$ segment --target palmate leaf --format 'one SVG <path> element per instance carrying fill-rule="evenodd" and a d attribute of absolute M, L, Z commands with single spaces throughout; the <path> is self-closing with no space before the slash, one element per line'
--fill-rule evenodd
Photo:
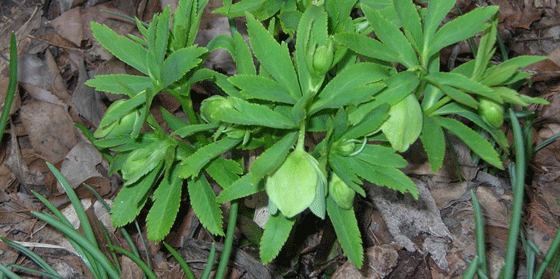
<path fill-rule="evenodd" d="M 437 72 L 431 73 L 424 78 L 427 80 L 435 80 L 439 84 L 451 86 L 455 88 L 463 90 L 463 91 L 475 94 L 494 100 L 498 102 L 502 102 L 502 98 L 497 94 L 494 93 L 492 89 L 485 83 L 480 83 L 469 78 L 463 75 L 456 73 Z"/>
<path fill-rule="evenodd" d="M 223 203 L 248 196 L 258 192 L 264 190 L 264 184 L 259 182 L 255 183 L 251 183 L 252 177 L 252 173 L 248 173 L 240 178 L 234 182 L 228 187 L 223 190 L 217 197 L 217 202 Z"/>
<path fill-rule="evenodd" d="M 277 169 L 284 160 L 290 150 L 293 146 L 297 138 L 298 132 L 290 132 L 260 155 L 253 163 L 250 168 L 250 172 L 252 173 L 251 183 L 255 184 L 267 175 Z"/>
<path fill-rule="evenodd" d="M 420 53 L 420 49 L 423 45 L 423 33 L 422 29 L 421 20 L 416 7 L 413 1 L 405 0 L 396 0 L 393 1 L 395 9 L 402 23 L 405 34 L 409 41 L 419 54 Z"/>
<path fill-rule="evenodd" d="M 113 226 L 120 227 L 132 222 L 140 212 L 148 198 L 148 193 L 161 173 L 162 163 L 160 166 L 149 173 L 142 179 L 131 185 L 123 187 L 115 199 L 111 212 L 111 219 Z"/>
<path fill-rule="evenodd" d="M 333 36 L 335 41 L 345 46 L 358 54 L 368 57 L 390 62 L 395 62 L 400 63 L 401 61 L 399 54 L 381 42 L 367 36 L 356 33 L 340 33 Z"/>
<path fill-rule="evenodd" d="M 159 242 L 168 234 L 175 220 L 180 205 L 183 180 L 177 176 L 177 172 L 179 168 L 176 163 L 172 168 L 170 175 L 165 176 L 154 192 L 153 197 L 154 202 L 146 218 L 147 224 L 147 238 L 155 242 Z"/>
<path fill-rule="evenodd" d="M 263 105 L 250 103 L 240 98 L 232 97 L 228 97 L 227 100 L 223 100 L 228 103 L 218 110 L 212 112 L 213 117 L 223 122 L 244 125 L 255 125 L 283 129 L 288 129 L 293 128 L 297 125 L 292 120 L 277 112 Z"/>
<path fill-rule="evenodd" d="M 203 225 L 211 234 L 223 236 L 224 234 L 222 227 L 222 213 L 219 205 L 216 201 L 216 197 L 211 186 L 204 175 L 199 175 L 188 181 L 188 190 L 192 207 L 196 215 L 200 220 Z"/>
<path fill-rule="evenodd" d="M 444 135 L 443 130 L 431 117 L 424 114 L 423 130 L 420 136 L 421 141 L 425 150 L 427 154 L 430 165 L 434 174 L 440 169 L 443 164 L 445 153 L 446 148 L 445 143 L 445 139 Z"/>
<path fill-rule="evenodd" d="M 399 58 L 399 63 L 403 64 L 406 68 L 411 68 L 419 64 L 417 56 L 411 44 L 397 26 L 385 18 L 378 12 L 366 6 L 362 6 L 362 10 L 373 28 L 376 36 L 386 45 L 398 54 Z"/>
<path fill-rule="evenodd" d="M 333 78 L 318 95 L 319 99 L 313 103 L 309 110 L 310 115 L 324 108 L 330 107 L 334 108 L 343 106 L 354 101 L 365 101 L 385 86 L 381 83 L 371 84 L 390 77 L 389 72 L 383 67 L 373 63 L 358 63 L 344 69 Z"/>
<path fill-rule="evenodd" d="M 228 188 L 232 183 L 239 179 L 239 175 L 243 173 L 243 169 L 241 167 L 238 162 L 230 159 L 226 159 L 222 157 L 217 157 L 207 165 L 205 169 L 208 174 L 224 189 Z"/>
<path fill-rule="evenodd" d="M 185 48 L 175 51 L 167 58 L 163 61 L 163 65 L 161 67 L 162 87 L 166 87 L 170 85 L 181 78 L 190 70 L 196 66 L 203 60 L 199 58 L 202 54 L 206 53 L 206 49 L 194 46 L 190 46 L 192 47 Z"/>
<path fill-rule="evenodd" d="M 284 245 L 288 238 L 296 219 L 288 219 L 279 213 L 276 215 L 271 215 L 267 221 L 265 225 L 265 229 L 261 239 L 260 248 L 260 257 L 263 264 L 267 264 L 278 255 L 281 249 Z"/>
<path fill-rule="evenodd" d="M 96 78 L 86 81 L 85 84 L 92 87 L 95 87 L 97 91 L 108 92 L 108 93 L 119 94 L 127 93 L 131 91 L 135 93 L 140 92 L 153 85 L 153 84 L 150 78 L 145 76 L 138 76 L 122 74 L 114 74 L 110 75 L 99 75 L 94 77 Z M 129 97 L 133 97 L 134 95 L 129 95 Z"/>
<path fill-rule="evenodd" d="M 487 20 L 498 11 L 498 6 L 489 6 L 491 7 L 478 8 L 449 22 L 440 28 L 434 35 L 429 42 L 426 56 L 431 56 L 443 48 L 473 36 L 484 29 L 489 26 L 485 21 Z M 437 1 L 433 1 L 430 3 L 434 3 Z M 440 2 L 446 2 L 445 0 Z"/>
<path fill-rule="evenodd" d="M 254 54 L 261 64 L 272 77 L 288 90 L 293 97 L 297 99 L 302 95 L 298 80 L 288 49 L 287 45 L 279 45 L 274 38 L 252 15 L 247 13 L 246 17 L 249 36 L 252 49 Z"/>
<path fill-rule="evenodd" d="M 147 50 L 142 45 L 138 44 L 123 36 L 117 34 L 107 26 L 92 22 L 91 25 L 91 29 L 95 38 L 108 50 L 120 60 L 133 67 L 148 76 L 148 70 L 146 62 L 146 58 L 148 54 Z"/>
<path fill-rule="evenodd" d="M 296 99 L 290 94 L 288 90 L 279 83 L 272 79 L 260 76 L 250 75 L 240 75 L 238 74 L 227 79 L 234 85 L 238 87 L 242 90 L 241 93 L 246 99 L 257 99 L 276 102 L 284 103 L 292 105 L 296 103 Z"/>
<path fill-rule="evenodd" d="M 378 129 L 381 125 L 388 117 L 387 112 L 389 108 L 389 104 L 384 104 L 374 109 L 365 116 L 362 121 L 358 123 L 354 126 L 349 128 L 348 131 L 341 137 L 348 139 L 356 139 L 361 138 L 373 132 Z"/>
<path fill-rule="evenodd" d="M 335 230 L 336 234 L 344 252 L 352 263 L 358 268 L 361 268 L 363 261 L 363 251 L 361 235 L 354 212 L 354 208 L 348 209 L 343 209 L 338 206 L 331 196 L 326 199 L 327 205 L 327 212 Z"/>
<path fill-rule="evenodd" d="M 391 148 L 378 145 L 367 144 L 359 154 L 354 157 L 359 159 L 363 161 L 374 165 L 386 167 L 401 168 L 406 167 L 408 164 L 406 160 L 401 156 L 399 155 Z"/>
<path fill-rule="evenodd" d="M 182 164 L 178 175 L 183 178 L 188 178 L 192 176 L 198 176 L 201 169 L 213 159 L 218 156 L 229 150 L 239 143 L 242 140 L 236 139 L 231 139 L 226 137 L 220 140 L 207 145 L 199 149 L 193 154 L 186 159 Z"/>
<path fill-rule="evenodd" d="M 477 133 L 459 121 L 449 118 L 438 116 L 434 116 L 433 118 L 436 122 L 439 125 L 455 134 L 458 137 L 474 152 L 482 158 L 483 160 L 500 169 L 504 169 L 502 162 L 499 157 L 499 155 L 494 149 L 490 143 Z"/>

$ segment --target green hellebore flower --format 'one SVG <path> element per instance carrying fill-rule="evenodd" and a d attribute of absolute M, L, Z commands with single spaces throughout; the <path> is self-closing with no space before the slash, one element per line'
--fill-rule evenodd
<path fill-rule="evenodd" d="M 310 206 L 314 201 L 318 184 L 326 180 L 323 173 L 319 169 L 318 161 L 312 156 L 302 149 L 296 148 L 296 150 L 289 154 L 279 168 L 269 175 L 266 181 L 265 188 L 270 200 L 286 218 L 291 218 L 300 213 Z"/>
<path fill-rule="evenodd" d="M 204 100 L 201 105 L 201 116 L 206 122 L 211 123 L 216 123 L 222 121 L 216 117 L 223 109 L 233 109 L 233 107 L 226 97 L 218 95 L 214 95 Z"/>
<path fill-rule="evenodd" d="M 399 152 L 403 152 L 407 150 L 411 144 L 415 142 L 419 136 L 422 130 L 423 118 L 423 113 L 420 105 L 414 94 L 410 94 L 399 102 L 393 105 L 388 112 L 389 118 L 382 124 L 381 129 L 391 144 L 392 148 Z"/>
<path fill-rule="evenodd" d="M 497 102 L 483 97 L 481 97 L 479 101 L 479 109 L 478 107 L 479 114 L 486 123 L 492 127 L 497 129 L 501 127 L 503 123 L 504 119 L 504 105 Z"/>
<path fill-rule="evenodd" d="M 309 71 L 316 76 L 322 76 L 331 69 L 334 58 L 334 44 L 332 39 L 329 40 L 326 45 L 316 46 L 309 48 L 306 59 L 307 66 Z"/>
<path fill-rule="evenodd" d="M 333 149 L 337 155 L 338 154 L 342 156 L 348 156 L 352 153 L 354 152 L 356 145 L 352 140 L 344 140 L 337 142 L 333 148 Z"/>
<path fill-rule="evenodd" d="M 134 150 L 127 158 L 121 170 L 121 172 L 123 179 L 127 180 L 126 184 L 131 184 L 156 167 L 164 158 L 168 149 L 172 145 L 169 141 L 163 140 L 154 142 L 142 148 Z"/>
<path fill-rule="evenodd" d="M 332 197 L 336 204 L 340 207 L 344 209 L 348 209 L 352 208 L 355 195 L 355 191 L 351 188 L 343 181 L 333 172 L 329 184 L 329 193 Z"/>
<path fill-rule="evenodd" d="M 118 119 L 98 128 L 94 133 L 94 137 L 99 138 L 112 138 L 121 135 L 131 134 L 138 121 L 143 121 L 141 114 L 140 107 L 137 107 L 129 112 Z M 105 114 L 108 115 L 117 109 L 125 104 L 126 100 L 121 99 L 114 102 L 107 110 Z"/>

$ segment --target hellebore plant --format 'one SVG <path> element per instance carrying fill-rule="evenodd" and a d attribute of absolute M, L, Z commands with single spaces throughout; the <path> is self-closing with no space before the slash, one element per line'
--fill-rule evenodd
<path fill-rule="evenodd" d="M 497 152 L 488 140 L 467 125 L 468 121 L 486 131 L 502 148 L 508 145 L 502 130 L 504 105 L 511 104 L 525 106 L 531 103 L 547 103 L 541 99 L 524 96 L 507 86 L 522 81 L 530 75 L 518 70 L 545 58 L 530 56 L 518 57 L 498 65 L 490 63 L 494 50 L 498 7 L 479 8 L 438 27 L 456 1 L 428 1 L 427 9 L 419 7 L 409 0 L 300 1 L 246 0 L 233 4 L 227 0 L 216 12 L 231 17 L 246 17 L 250 48 L 238 32 L 217 36 L 204 48 L 192 45 L 206 1 L 181 0 L 169 30 L 170 11 L 166 7 L 146 28 L 137 19 L 138 27 L 144 38 L 119 36 L 107 27 L 92 22 L 92 31 L 97 40 L 118 58 L 140 71 L 144 76 L 120 75 L 97 76 L 86 84 L 105 92 L 128 95 L 128 99 L 112 103 L 95 134 L 95 146 L 117 152 L 111 166 L 111 173 L 120 172 L 126 181 L 114 204 L 111 217 L 115 226 L 122 226 L 134 220 L 150 197 L 154 202 L 147 217 L 148 238 L 159 242 L 167 235 L 177 215 L 183 186 L 186 182 L 191 205 L 205 228 L 215 235 L 224 235 L 219 204 L 236 200 L 264 190 L 269 198 L 268 208 L 271 215 L 266 224 L 260 243 L 260 259 L 266 264 L 278 255 L 298 218 L 309 211 L 321 219 L 330 218 L 344 252 L 358 268 L 363 262 L 363 249 L 353 205 L 355 193 L 365 197 L 364 180 L 418 197 L 414 183 L 400 170 L 408 164 L 399 154 L 420 138 L 434 173 L 442 166 L 446 146 L 444 133 L 451 132 L 461 139 L 481 158 L 496 168 L 504 168 Z M 476 58 L 449 72 L 440 72 L 439 50 L 483 31 Z M 163 117 L 174 132 L 170 135 L 164 132 L 149 110 L 154 97 L 164 90 L 179 100 L 189 121 L 183 120 L 164 110 Z M 222 48 L 231 53 L 238 73 L 229 77 L 200 66 L 209 52 Z M 190 95 L 191 84 L 203 80 L 212 81 L 222 92 L 203 101 L 199 112 L 194 111 Z M 226 158 L 241 158 L 250 149 L 258 156 L 247 170 L 243 161 Z M 216 197 L 208 178 L 212 179 L 223 189 Z M 350 16 L 353 9 L 360 9 L 365 16 L 356 18 Z M 153 132 L 140 133 L 140 128 L 147 122 Z M 284 42 L 278 39 L 280 30 L 289 37 Z M 465 121 L 445 117 L 451 115 L 461 116 Z"/>

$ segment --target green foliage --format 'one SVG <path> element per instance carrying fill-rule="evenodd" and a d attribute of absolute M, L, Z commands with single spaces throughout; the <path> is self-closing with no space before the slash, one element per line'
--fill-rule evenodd
<path fill-rule="evenodd" d="M 360 234 L 352 207 L 355 193 L 364 196 L 363 180 L 417 197 L 418 192 L 414 184 L 401 170 L 408 163 L 396 152 L 404 152 L 420 138 L 434 173 L 441 168 L 446 149 L 445 136 L 449 131 L 461 139 L 481 158 L 497 168 L 504 168 L 495 148 L 469 124 L 447 117 L 456 114 L 485 131 L 504 149 L 509 144 L 500 128 L 503 120 L 503 108 L 510 104 L 525 106 L 546 101 L 521 95 L 507 86 L 529 77 L 518 70 L 544 58 L 540 57 L 518 57 L 498 65 L 490 64 L 497 31 L 497 6 L 478 8 L 441 26 L 441 22 L 454 4 L 453 0 L 429 1 L 427 8 L 422 8 L 407 0 L 317 1 L 297 0 L 285 1 L 263 0 L 223 1 L 223 6 L 213 12 L 233 17 L 246 17 L 249 38 L 249 46 L 239 33 L 217 36 L 204 48 L 192 45 L 205 2 L 182 0 L 172 20 L 172 30 L 168 28 L 171 16 L 168 7 L 146 27 L 138 24 L 143 37 L 130 39 L 98 24 L 92 24 L 93 35 L 116 57 L 142 72 L 145 76 L 114 75 L 97 77 L 87 83 L 99 90 L 127 95 L 129 99 L 116 102 L 108 110 L 95 134 L 97 146 L 117 152 L 111 167 L 111 173 L 119 171 L 127 181 L 117 197 L 112 213 L 113 224 L 121 226 L 134 220 L 150 196 L 155 202 L 148 215 L 148 238 L 157 241 L 163 239 L 174 221 L 185 181 L 191 205 L 205 228 L 213 234 L 224 235 L 219 203 L 229 202 L 265 190 L 269 198 L 269 209 L 272 214 L 265 227 L 260 246 L 261 261 L 268 263 L 278 255 L 298 217 L 308 210 L 320 218 L 330 217 L 344 252 L 356 266 L 361 266 L 363 258 Z M 439 50 L 474 35 L 483 32 L 476 58 L 447 73 L 439 71 Z M 164 90 L 178 99 L 189 121 L 184 121 L 163 109 L 163 118 L 174 131 L 171 135 L 165 133 L 149 110 L 153 97 Z M 223 48 L 230 53 L 239 73 L 229 77 L 200 67 L 208 52 Z M 203 80 L 213 82 L 223 93 L 203 100 L 200 111 L 195 111 L 189 93 L 191 84 Z M 256 155 L 256 159 L 248 169 L 241 159 L 248 152 Z M 354 7 L 361 9 L 365 17 L 352 19 L 349 15 Z M 211 184 L 213 180 L 224 190 L 216 197 Z M 277 34 L 281 28 L 289 37 L 287 41 L 280 41 Z M 148 133 L 139 133 L 144 122 L 153 129 Z M 260 67 L 254 66 L 251 50 Z"/>

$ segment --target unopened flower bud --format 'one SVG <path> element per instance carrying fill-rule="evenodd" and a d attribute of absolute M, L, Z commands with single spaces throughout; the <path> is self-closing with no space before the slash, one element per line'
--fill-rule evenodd
<path fill-rule="evenodd" d="M 504 119 L 504 105 L 497 102 L 483 97 L 481 97 L 479 101 L 479 106 L 478 108 L 479 114 L 486 123 L 492 127 L 497 129 L 501 127 L 503 123 Z"/>
<path fill-rule="evenodd" d="M 333 172 L 329 184 L 329 193 L 338 206 L 344 209 L 348 209 L 352 208 L 355 195 L 355 191 L 351 188 L 343 181 Z"/>

